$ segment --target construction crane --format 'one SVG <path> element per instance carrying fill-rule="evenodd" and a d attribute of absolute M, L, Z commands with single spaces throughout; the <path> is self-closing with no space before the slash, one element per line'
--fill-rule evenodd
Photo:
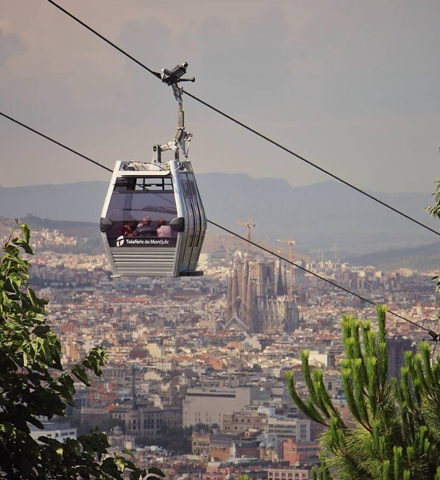
<path fill-rule="evenodd" d="M 293 264 L 294 258 L 294 245 L 296 244 L 295 240 L 292 239 L 288 240 L 282 239 L 278 239 L 278 242 L 285 243 L 289 244 L 289 261 L 291 262 L 290 267 L 290 277 L 289 296 L 289 300 L 294 300 L 294 268 Z"/>
<path fill-rule="evenodd" d="M 247 227 L 248 230 L 247 235 L 247 240 L 250 241 L 251 241 L 251 231 L 256 225 L 252 223 L 252 220 L 248 219 L 247 222 L 239 221 L 236 222 L 236 223 Z"/>

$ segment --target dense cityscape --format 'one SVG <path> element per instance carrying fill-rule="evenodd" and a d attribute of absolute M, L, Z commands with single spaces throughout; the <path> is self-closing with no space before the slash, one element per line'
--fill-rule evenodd
<path fill-rule="evenodd" d="M 439 1 L 354 2 L 349 0 L 267 0 L 229 2 L 113 0 L 3 0 L 0 13 L 0 126 L 0 480 L 440 480 L 440 192 L 438 127 L 440 120 Z"/>
<path fill-rule="evenodd" d="M 97 426 L 108 434 L 113 451 L 131 450 L 138 465 L 157 466 L 171 479 L 200 478 L 207 480 L 223 480 L 245 474 L 254 479 L 309 479 L 311 467 L 320 463 L 318 438 L 324 429 L 301 414 L 289 396 L 284 375 L 293 369 L 299 391 L 306 397 L 306 390 L 301 371 L 300 350 L 310 349 L 310 365 L 324 370 L 324 383 L 343 415 L 348 415 L 339 370 L 343 349 L 340 331 L 342 314 L 375 321 L 375 307 L 368 301 L 386 304 L 391 311 L 428 328 L 434 325 L 437 309 L 431 272 L 418 272 L 407 269 L 383 273 L 372 267 L 355 267 L 335 261 L 297 260 L 300 267 L 291 272 L 289 265 L 253 249 L 227 250 L 220 245 L 201 255 L 199 266 L 205 273 L 203 277 L 172 279 L 164 278 L 112 279 L 105 255 L 56 253 L 50 249 L 58 244 L 75 246 L 82 240 L 43 228 L 31 237 L 38 254 L 31 260 L 31 283 L 40 295 L 48 300 L 49 322 L 61 341 L 66 366 L 79 362 L 94 345 L 105 347 L 108 358 L 103 376 L 93 380 L 91 389 L 78 385 L 75 409 L 69 409 L 69 417 L 46 425 L 49 437 L 68 438 Z M 398 377 L 404 353 L 426 337 L 426 332 L 389 313 L 387 324 L 389 335 L 389 375 Z M 354 297 L 308 272 L 312 272 L 360 295 Z"/>

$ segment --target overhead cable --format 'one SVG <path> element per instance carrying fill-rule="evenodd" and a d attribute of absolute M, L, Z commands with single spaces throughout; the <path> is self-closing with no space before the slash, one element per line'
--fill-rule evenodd
<path fill-rule="evenodd" d="M 289 260 L 275 252 L 256 243 L 212 221 L 207 220 L 209 223 L 226 232 L 264 251 L 309 274 L 359 299 L 373 306 L 378 306 L 380 305 L 340 285 L 335 282 L 312 271 L 296 263 Z M 440 335 L 429 329 L 410 320 L 395 312 L 389 310 L 386 312 L 415 326 L 424 330 L 429 333 L 433 340 L 437 341 L 440 337 Z"/>
<path fill-rule="evenodd" d="M 105 42 L 133 61 L 146 70 L 150 73 L 157 77 L 156 73 L 134 57 L 101 34 L 81 20 L 59 5 L 55 2 L 51 0 L 46 0 L 50 3 L 64 13 L 77 22 L 85 28 L 97 36 Z"/>
<path fill-rule="evenodd" d="M 0 112 L 0 115 L 15 123 L 32 132 L 59 146 L 77 155 L 98 166 L 110 172 L 114 171 L 113 170 L 99 163 L 75 150 L 74 150 L 67 146 L 40 132 L 23 123 L 4 113 Z"/>
<path fill-rule="evenodd" d="M 296 263 L 291 261 L 284 257 L 246 238 L 219 224 L 208 219 L 208 223 L 240 239 L 269 254 L 274 256 L 299 269 L 357 298 L 373 306 L 378 306 L 378 304 L 320 275 Z M 9 120 L 53 143 L 81 157 L 106 170 L 111 172 L 112 170 L 87 156 L 61 143 L 31 127 L 17 120 L 10 116 L 0 112 L 0 115 Z M 388 310 L 388 313 L 425 331 L 429 334 L 434 341 L 440 340 L 440 335 L 433 331 L 395 312 Z"/>
<path fill-rule="evenodd" d="M 316 164 L 249 126 L 199 98 L 187 91 L 183 90 L 186 95 L 205 106 L 270 143 L 327 175 L 388 209 L 440 237 L 440 233 L 434 229 L 381 200 L 373 195 L 367 192 Z M 103 35 L 98 32 L 87 24 L 52 0 L 47 1 L 105 42 L 146 70 L 151 74 L 158 78 L 158 74 L 143 63 L 118 46 Z"/>

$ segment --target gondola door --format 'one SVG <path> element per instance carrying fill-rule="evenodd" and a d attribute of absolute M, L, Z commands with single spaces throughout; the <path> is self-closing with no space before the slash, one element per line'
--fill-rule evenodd
<path fill-rule="evenodd" d="M 177 208 L 174 194 L 174 183 L 170 170 L 158 172 L 121 171 L 116 176 L 109 191 L 101 222 L 101 230 L 112 267 L 115 276 L 178 276 L 177 248 L 180 234 L 170 229 L 169 233 L 162 235 L 159 229 L 161 224 L 167 225 L 178 216 Z"/>

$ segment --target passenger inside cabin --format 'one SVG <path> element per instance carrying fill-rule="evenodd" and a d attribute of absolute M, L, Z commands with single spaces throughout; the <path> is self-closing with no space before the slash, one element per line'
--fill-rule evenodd
<path fill-rule="evenodd" d="M 172 230 L 171 228 L 164 219 L 159 219 L 157 222 L 158 227 L 157 232 L 157 236 L 160 237 L 171 237 L 172 235 Z"/>
<path fill-rule="evenodd" d="M 150 237 L 158 235 L 156 229 L 152 226 L 151 221 L 151 217 L 147 216 L 145 216 L 142 221 L 137 227 L 134 231 L 133 234 L 135 236 L 143 236 Z"/>
<path fill-rule="evenodd" d="M 130 225 L 130 222 L 124 222 L 124 223 L 120 230 L 120 234 L 124 236 L 124 237 L 133 236 L 133 231 Z"/>

